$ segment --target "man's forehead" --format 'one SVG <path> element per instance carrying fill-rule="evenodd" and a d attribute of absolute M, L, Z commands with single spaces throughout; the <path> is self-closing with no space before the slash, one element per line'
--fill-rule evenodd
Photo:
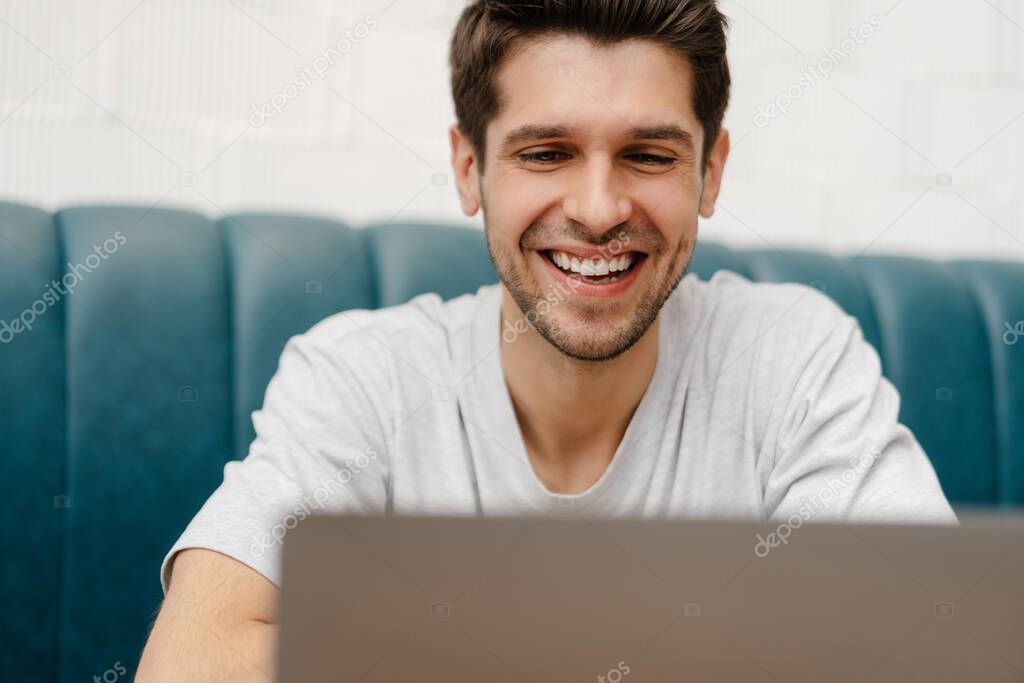
<path fill-rule="evenodd" d="M 616 117 L 624 135 L 633 129 L 653 124 L 672 124 L 691 130 L 697 123 L 692 107 L 692 70 L 684 57 L 666 47 L 649 40 L 630 40 L 599 46 L 583 37 L 559 35 L 541 39 L 531 39 L 518 46 L 503 61 L 495 80 L 501 108 L 494 122 L 506 130 L 539 121 L 557 121 L 569 126 L 576 119 Z"/>
<path fill-rule="evenodd" d="M 555 79 L 569 81 L 585 79 L 590 81 L 603 80 L 614 82 L 632 81 L 644 83 L 660 81 L 662 85 L 676 88 L 685 86 L 688 91 L 692 85 L 692 68 L 684 56 L 664 45 L 650 39 L 631 39 L 602 44 L 598 44 L 583 36 L 558 34 L 549 36 L 524 39 L 515 45 L 502 61 L 497 72 L 497 80 L 503 85 L 514 85 L 517 80 L 525 79 L 549 81 Z M 666 77 L 672 78 L 672 82 L 666 82 Z"/>

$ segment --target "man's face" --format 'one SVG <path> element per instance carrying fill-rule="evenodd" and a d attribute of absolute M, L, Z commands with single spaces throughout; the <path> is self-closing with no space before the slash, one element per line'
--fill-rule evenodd
<path fill-rule="evenodd" d="M 695 245 L 698 214 L 709 215 L 716 195 L 720 173 L 714 173 L 712 193 L 706 193 L 700 155 L 704 135 L 691 106 L 692 73 L 685 59 L 649 41 L 630 41 L 600 48 L 579 37 L 560 36 L 529 43 L 505 59 L 497 75 L 502 111 L 488 126 L 485 166 L 479 168 L 469 161 L 469 195 L 475 179 L 478 204 L 483 208 L 488 247 L 504 287 L 539 334 L 569 357 L 601 361 L 621 355 L 643 336 L 686 271 Z"/>

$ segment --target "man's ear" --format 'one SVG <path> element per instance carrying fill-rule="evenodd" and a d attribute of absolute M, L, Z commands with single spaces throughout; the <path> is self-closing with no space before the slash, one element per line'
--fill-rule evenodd
<path fill-rule="evenodd" d="M 704 218 L 710 218 L 714 213 L 715 205 L 720 189 L 725 165 L 730 149 L 730 142 L 728 130 L 722 128 L 716 141 L 709 154 L 707 166 L 704 172 L 703 187 L 700 201 L 699 214 Z"/>
<path fill-rule="evenodd" d="M 449 134 L 451 147 L 451 163 L 463 213 L 468 216 L 474 216 L 480 208 L 479 185 L 479 170 L 477 158 L 471 143 L 456 124 L 450 127 Z"/>

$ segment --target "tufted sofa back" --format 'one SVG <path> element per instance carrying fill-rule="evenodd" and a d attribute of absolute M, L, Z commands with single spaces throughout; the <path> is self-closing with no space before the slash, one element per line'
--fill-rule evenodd
<path fill-rule="evenodd" d="M 221 479 L 224 463 L 244 456 L 253 434 L 249 414 L 258 407 L 286 340 L 336 311 L 394 305 L 428 290 L 449 298 L 497 280 L 481 232 L 451 226 L 399 224 L 372 225 L 358 231 L 332 220 L 294 215 L 238 214 L 215 220 L 188 211 L 128 206 L 74 207 L 52 214 L 24 205 L 0 204 L 0 480 L 4 485 L 0 538 L 5 563 L 0 573 L 0 641 L 7 652 L 0 665 L 3 680 L 81 681 L 124 667 L 131 676 L 161 597 L 157 568 L 164 553 Z M 755 280 L 803 282 L 822 289 L 858 319 L 902 396 L 901 419 L 914 430 L 933 462 L 947 495 L 955 503 L 1024 504 L 1024 333 L 1024 322 L 1024 263 L 940 262 L 909 258 L 865 256 L 842 259 L 811 251 L 738 250 L 701 242 L 690 270 L 705 278 L 724 268 Z"/>

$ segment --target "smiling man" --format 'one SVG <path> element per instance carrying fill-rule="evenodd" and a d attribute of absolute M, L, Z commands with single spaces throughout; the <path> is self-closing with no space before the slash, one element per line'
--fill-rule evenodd
<path fill-rule="evenodd" d="M 221 679 L 272 670 L 281 549 L 287 531 L 316 511 L 410 514 L 543 514 L 568 508 L 572 514 L 656 517 L 730 517 L 798 523 L 812 519 L 956 523 L 927 457 L 898 417 L 899 399 L 854 320 L 813 288 L 788 284 L 755 284 L 723 271 L 707 282 L 685 274 L 696 242 L 699 218 L 713 215 L 729 150 L 729 133 L 720 127 L 730 92 L 724 19 L 713 0 L 481 0 L 464 9 L 451 45 L 452 86 L 458 122 L 450 131 L 453 165 L 465 214 L 483 213 L 488 246 L 501 283 L 448 302 L 428 294 L 396 308 L 339 313 L 289 341 L 261 408 L 253 416 L 257 434 L 246 459 L 226 465 L 224 481 L 167 554 L 161 574 L 167 596 L 143 658 L 139 681 Z"/>

